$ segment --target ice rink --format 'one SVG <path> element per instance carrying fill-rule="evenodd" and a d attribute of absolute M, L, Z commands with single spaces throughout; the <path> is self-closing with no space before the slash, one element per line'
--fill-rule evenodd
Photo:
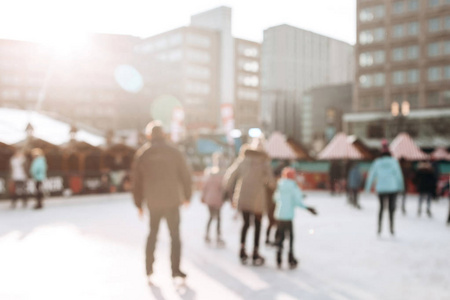
<path fill-rule="evenodd" d="M 222 229 L 226 247 L 221 249 L 204 243 L 207 208 L 199 202 L 197 193 L 190 206 L 182 209 L 182 270 L 188 274 L 186 287 L 176 287 L 170 277 L 170 241 L 165 223 L 160 229 L 152 287 L 146 283 L 144 263 L 144 247 L 148 231 L 148 218 L 140 220 L 129 194 L 122 194 L 48 199 L 42 212 L 19 208 L 11 210 L 8 202 L 0 202 L 0 299 L 65 299 L 146 299 L 274 299 L 279 300 L 302 299 L 428 299 L 450 299 L 450 227 L 445 224 L 449 204 L 447 198 L 434 203 L 432 209 L 434 215 L 431 219 L 424 215 L 417 217 L 417 196 L 409 195 L 407 204 L 408 214 L 404 217 L 398 210 L 396 214 L 396 237 L 388 235 L 387 210 L 384 217 L 384 229 L 380 238 L 376 234 L 378 201 L 374 195 L 362 195 L 362 208 L 361 212 L 348 206 L 344 196 L 331 196 L 322 192 L 309 192 L 306 203 L 317 208 L 319 215 L 315 217 L 302 210 L 297 211 L 295 225 L 295 252 L 301 263 L 297 270 L 289 270 L 286 266 L 280 271 L 275 266 L 275 249 L 262 246 L 261 253 L 267 259 L 264 267 L 242 266 L 238 259 L 241 219 L 233 219 L 235 213 L 227 203 L 222 212 Z M 247 239 L 247 251 L 251 253 L 252 228 Z"/>

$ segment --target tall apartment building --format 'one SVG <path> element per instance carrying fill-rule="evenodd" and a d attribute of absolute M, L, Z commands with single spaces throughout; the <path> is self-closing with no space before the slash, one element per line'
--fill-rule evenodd
<path fill-rule="evenodd" d="M 287 25 L 272 27 L 264 31 L 264 39 L 262 47 L 262 107 L 261 116 L 265 131 L 278 130 L 298 141 L 302 141 L 301 119 L 302 95 L 306 91 L 317 86 L 349 83 L 353 81 L 354 74 L 353 67 L 353 46 L 344 42 L 340 41 L 305 30 Z"/>
<path fill-rule="evenodd" d="M 249 128 L 259 126 L 260 78 L 260 43 L 234 38 L 231 33 L 231 8 L 225 7 L 219 7 L 214 9 L 192 16 L 190 26 L 176 29 L 146 39 L 136 47 L 136 51 L 141 57 L 144 64 L 150 63 L 144 73 L 151 76 L 147 83 L 148 88 L 146 94 L 148 99 L 155 99 L 162 95 L 170 95 L 175 96 L 185 111 L 185 125 L 188 130 L 200 129 L 225 131 L 221 116 L 221 110 L 225 107 L 232 107 L 234 112 L 234 127 L 246 132 Z M 151 75 L 152 64 L 158 61 L 164 65 Z"/>
<path fill-rule="evenodd" d="M 357 24 L 356 67 L 353 107 L 354 113 L 344 115 L 347 131 L 364 139 L 370 144 L 377 145 L 381 138 L 392 139 L 399 131 L 407 131 L 422 146 L 450 145 L 450 73 L 450 0 L 358 0 L 357 5 Z"/>

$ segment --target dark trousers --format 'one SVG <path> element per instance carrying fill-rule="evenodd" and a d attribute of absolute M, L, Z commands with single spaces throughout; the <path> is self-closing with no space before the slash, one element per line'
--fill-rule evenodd
<path fill-rule="evenodd" d="M 42 207 L 43 197 L 42 185 L 42 181 L 36 181 L 35 183 L 36 191 L 35 195 L 36 199 L 36 207 Z"/>
<path fill-rule="evenodd" d="M 354 189 L 352 188 L 348 188 L 347 192 L 348 194 L 348 199 L 351 205 L 356 206 L 354 207 L 359 207 L 358 198 L 359 194 L 359 190 L 358 188 Z"/>
<path fill-rule="evenodd" d="M 220 212 L 220 208 L 207 207 L 209 208 L 209 210 L 210 216 L 207 224 L 206 235 L 207 236 L 209 236 L 210 227 L 213 220 L 214 219 L 216 219 L 217 225 L 217 236 L 220 237 L 221 235 L 221 223 Z"/>
<path fill-rule="evenodd" d="M 255 227 L 254 244 L 254 248 L 256 251 L 259 247 L 259 244 L 261 225 L 262 214 L 255 214 L 251 212 L 245 211 L 243 211 L 243 218 L 244 222 L 241 234 L 241 245 L 245 247 L 245 244 L 247 232 L 250 226 L 250 220 L 252 217 Z"/>
<path fill-rule="evenodd" d="M 396 205 L 396 198 L 397 194 L 395 193 L 384 193 L 377 195 L 379 196 L 379 200 L 380 206 L 378 220 L 378 232 L 381 232 L 382 224 L 382 217 L 384 209 L 387 201 L 388 203 L 389 214 L 390 228 L 391 232 L 395 231 L 394 230 L 394 216 Z"/>
<path fill-rule="evenodd" d="M 419 197 L 418 212 L 419 213 L 421 213 L 422 203 L 425 199 L 427 203 L 427 210 L 429 211 L 431 208 L 432 193 L 428 193 L 424 192 L 426 193 L 420 193 Z"/>
<path fill-rule="evenodd" d="M 180 260 L 181 250 L 181 244 L 179 232 L 180 216 L 179 209 L 177 206 L 176 208 L 162 209 L 155 210 L 157 209 L 150 210 L 150 231 L 147 242 L 146 249 L 146 266 L 147 274 L 149 275 L 153 273 L 154 252 L 156 244 L 158 231 L 159 231 L 159 226 L 162 218 L 165 218 L 167 223 L 171 238 L 171 257 L 172 271 L 173 273 L 179 271 Z"/>
<path fill-rule="evenodd" d="M 293 255 L 293 244 L 294 240 L 293 229 L 293 225 L 292 221 L 278 221 L 278 224 L 276 234 L 276 244 L 278 248 L 278 252 L 281 252 L 283 248 L 283 245 L 286 235 L 289 235 L 289 253 Z"/>
<path fill-rule="evenodd" d="M 271 229 L 276 226 L 277 222 L 274 216 L 275 206 L 275 204 L 272 200 L 271 203 L 268 204 L 268 210 L 267 215 L 269 222 L 269 224 L 266 231 L 266 243 L 270 242 L 270 237 Z M 272 198 L 273 197 L 269 198 L 272 199 Z"/>
<path fill-rule="evenodd" d="M 406 212 L 406 188 L 405 186 L 405 190 L 402 192 L 400 194 L 402 198 L 401 199 L 401 203 L 402 211 L 405 212 Z"/>
<path fill-rule="evenodd" d="M 21 198 L 23 202 L 23 205 L 26 206 L 27 202 L 27 194 L 26 181 L 19 180 L 21 181 L 14 181 L 14 190 L 12 196 L 12 205 L 15 206 L 18 199 Z"/>

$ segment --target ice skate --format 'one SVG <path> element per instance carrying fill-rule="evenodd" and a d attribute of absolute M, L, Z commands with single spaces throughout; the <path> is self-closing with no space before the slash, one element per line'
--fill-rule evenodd
<path fill-rule="evenodd" d="M 179 270 L 172 273 L 173 282 L 176 287 L 177 288 L 181 288 L 185 286 L 186 284 L 186 279 L 187 275 L 181 271 Z"/>
<path fill-rule="evenodd" d="M 245 265 L 246 263 L 247 265 L 248 255 L 246 253 L 244 248 L 241 248 L 239 258 L 240 256 L 241 263 Z"/>
<path fill-rule="evenodd" d="M 206 244 L 210 244 L 211 240 L 209 236 L 205 236 L 205 242 Z"/>
<path fill-rule="evenodd" d="M 259 255 L 258 251 L 256 250 L 255 250 L 252 257 L 252 262 L 254 266 L 262 266 L 265 262 L 265 258 Z"/>
<path fill-rule="evenodd" d="M 276 260 L 277 266 L 280 270 L 282 265 L 281 251 L 278 251 L 276 256 Z"/>
<path fill-rule="evenodd" d="M 224 240 L 223 240 L 219 237 L 218 236 L 216 243 L 217 247 L 221 248 L 225 247 L 225 243 Z"/>
<path fill-rule="evenodd" d="M 431 213 L 430 209 L 427 209 L 427 214 L 430 219 L 432 217 L 432 213 Z"/>
<path fill-rule="evenodd" d="M 294 254 L 289 254 L 289 265 L 290 269 L 295 269 L 297 267 L 298 263 L 297 259 L 292 255 Z"/>

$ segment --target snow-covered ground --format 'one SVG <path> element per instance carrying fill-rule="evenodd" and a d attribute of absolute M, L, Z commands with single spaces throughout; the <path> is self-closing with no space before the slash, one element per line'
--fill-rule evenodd
<path fill-rule="evenodd" d="M 179 289 L 170 280 L 169 239 L 166 226 L 162 226 L 158 241 L 153 286 L 147 286 L 144 268 L 144 248 L 148 227 L 147 220 L 139 220 L 129 194 L 90 196 L 48 200 L 43 211 L 20 208 L 12 211 L 7 203 L 0 203 L 0 299 L 134 299 L 274 299 L 279 300 L 304 299 L 450 299 L 450 227 L 445 225 L 448 203 L 445 199 L 433 204 L 433 218 L 417 217 L 417 196 L 408 196 L 408 216 L 396 215 L 396 238 L 388 235 L 386 211 L 384 231 L 381 237 L 376 236 L 376 219 L 378 203 L 374 195 L 362 195 L 363 210 L 357 211 L 347 205 L 343 196 L 331 197 L 326 193 L 310 192 L 306 202 L 319 210 L 317 218 L 304 211 L 297 211 L 295 250 L 301 264 L 297 270 L 277 269 L 274 262 L 275 250 L 262 246 L 262 254 L 268 259 L 264 267 L 242 266 L 238 261 L 239 235 L 242 220 L 233 220 L 234 211 L 226 204 L 222 215 L 224 239 L 228 245 L 222 249 L 204 244 L 204 229 L 208 211 L 198 200 L 198 194 L 189 208 L 182 208 L 182 234 L 183 246 L 182 269 L 188 273 L 187 287 Z M 248 252 L 250 252 L 253 230 L 248 237 Z"/>

